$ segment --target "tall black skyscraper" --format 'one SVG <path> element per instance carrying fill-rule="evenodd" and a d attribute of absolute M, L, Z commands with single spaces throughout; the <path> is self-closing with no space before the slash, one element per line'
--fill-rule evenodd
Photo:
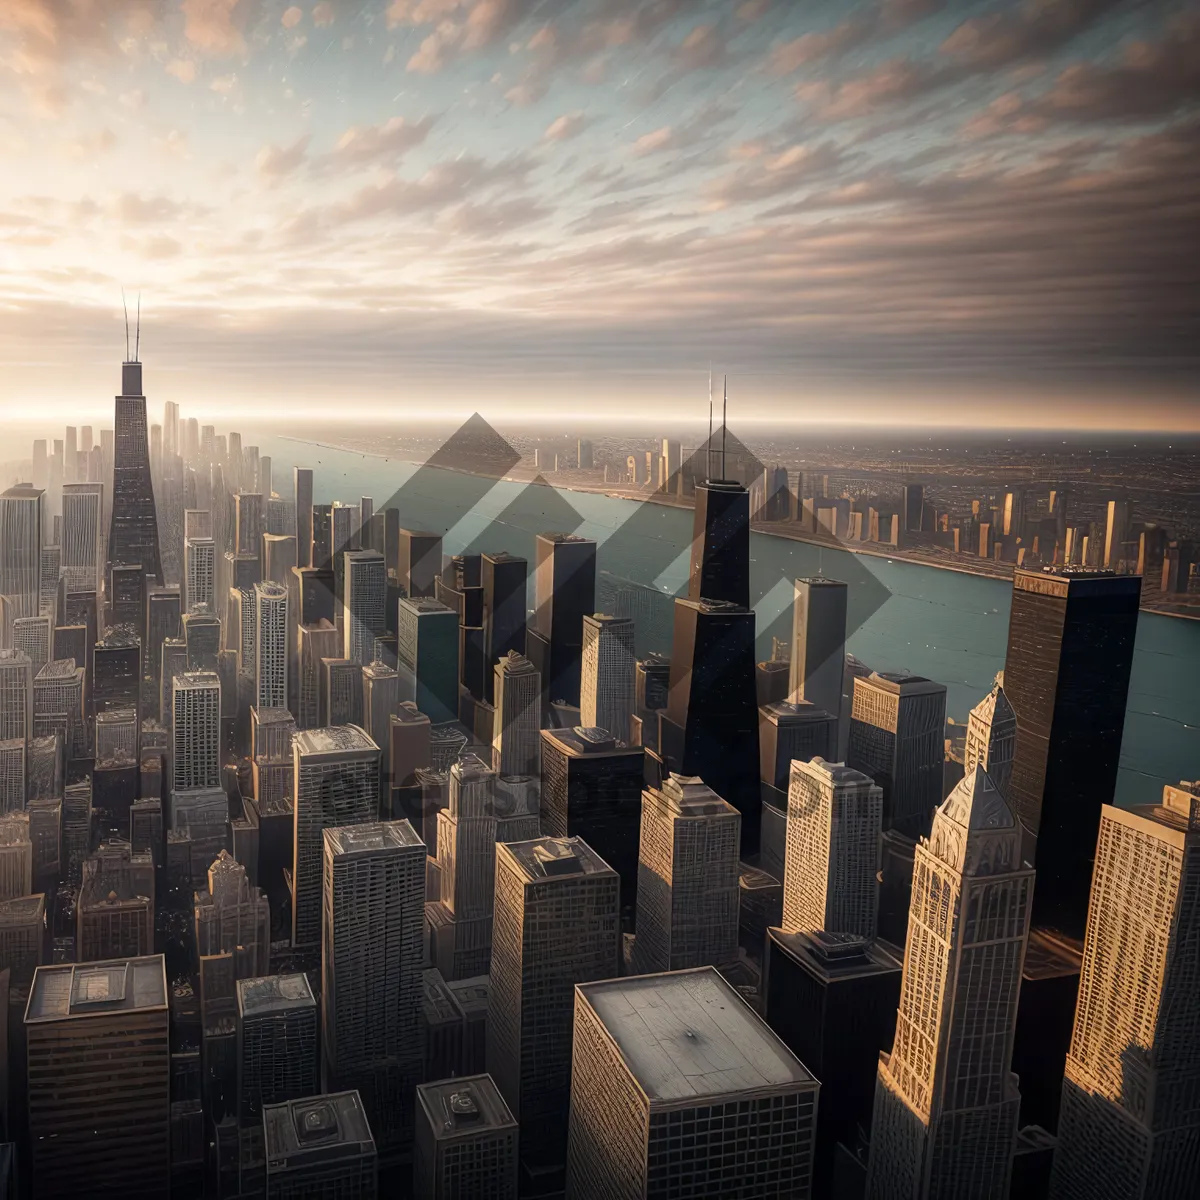
<path fill-rule="evenodd" d="M 163 583 L 155 502 L 152 486 L 147 437 L 146 399 L 142 391 L 142 363 L 133 360 L 122 365 L 122 393 L 115 398 L 115 427 L 112 505 L 107 561 L 109 569 L 113 564 L 140 565 L 142 575 L 152 577 L 159 586 Z"/>
<path fill-rule="evenodd" d="M 750 608 L 749 551 L 749 492 L 740 482 L 711 479 L 696 485 L 693 535 L 688 594 L 690 600 L 706 599 L 727 602 Z"/>
<path fill-rule="evenodd" d="M 538 534 L 536 545 L 535 586 L 536 600 L 534 627 L 527 632 L 526 653 L 541 674 L 544 694 L 548 702 L 563 700 L 572 705 L 579 705 L 583 625 L 583 617 L 595 612 L 596 541 L 565 533 Z"/>
<path fill-rule="evenodd" d="M 699 776 L 710 788 L 740 811 L 743 854 L 757 850 L 761 808 L 754 650 L 755 612 L 731 602 L 676 599 L 668 706 L 660 714 L 660 749 L 666 769 L 687 776 Z"/>
<path fill-rule="evenodd" d="M 484 698 L 492 703 L 494 683 L 493 668 L 511 650 L 524 655 L 526 648 L 526 598 L 528 565 L 526 560 L 502 551 L 482 554 L 481 575 L 483 594 L 483 624 L 485 653 Z"/>
<path fill-rule="evenodd" d="M 1114 798 L 1140 599 L 1141 578 L 1100 571 L 1070 568 L 1042 571 L 1016 570 L 1003 687 L 1017 718 L 1017 738 L 1008 800 L 1027 831 L 1037 837 L 1033 921 L 1080 939 L 1084 933 L 1093 860 L 1102 806 Z"/>

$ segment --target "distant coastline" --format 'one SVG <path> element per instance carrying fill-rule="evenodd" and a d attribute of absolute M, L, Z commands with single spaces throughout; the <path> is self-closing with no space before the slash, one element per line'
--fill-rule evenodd
<path fill-rule="evenodd" d="M 1011 581 L 1014 569 L 1011 564 L 949 561 L 943 557 L 899 549 L 881 549 L 869 544 L 850 544 L 789 528 L 781 528 L 777 522 L 752 522 L 752 532 L 835 550 L 999 581 Z M 555 484 L 541 476 L 544 485 L 561 491 L 603 495 L 616 500 L 644 502 L 691 511 L 695 507 L 688 499 L 655 493 L 612 491 L 612 485 L 589 485 L 579 482 Z M 414 466 L 425 465 L 424 461 L 396 453 L 387 453 L 351 444 L 342 444 L 283 434 L 277 434 L 281 440 L 319 448 L 359 454 L 387 461 L 393 460 Z M 1200 610 L 1188 612 L 1143 602 L 1140 610 L 1158 615 L 1200 622 Z M 538 484 L 537 472 L 528 476 L 506 475 L 502 480 L 513 483 Z M 438 469 L 470 475 L 476 473 L 439 463 Z"/>

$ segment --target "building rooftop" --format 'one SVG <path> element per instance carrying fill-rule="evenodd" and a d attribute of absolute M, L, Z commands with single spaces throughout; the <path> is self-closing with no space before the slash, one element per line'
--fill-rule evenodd
<path fill-rule="evenodd" d="M 551 878 L 609 873 L 615 875 L 614 870 L 579 837 L 560 838 L 541 837 L 529 841 L 499 844 L 499 852 L 512 858 L 523 873 L 527 882 L 536 882 Z"/>
<path fill-rule="evenodd" d="M 365 855 L 417 846 L 425 848 L 408 819 L 384 822 L 369 822 L 356 825 L 325 829 L 322 835 L 335 856 L 348 856 Z"/>
<path fill-rule="evenodd" d="M 488 559 L 494 563 L 511 563 L 516 562 L 527 563 L 527 559 L 514 555 L 506 550 L 495 552 L 486 552 L 482 554 L 481 558 Z"/>
<path fill-rule="evenodd" d="M 255 582 L 254 589 L 257 595 L 271 599 L 282 599 L 286 597 L 287 593 L 287 589 L 283 586 L 271 580 Z"/>
<path fill-rule="evenodd" d="M 473 1014 L 487 1013 L 490 978 L 487 974 L 463 980 L 447 981 L 447 985 L 464 1013 L 469 1017 Z"/>
<path fill-rule="evenodd" d="M 29 664 L 31 660 L 23 651 L 12 648 L 0 649 L 0 664 L 7 665 L 14 665 Z M 72 660 L 61 660 L 64 661 L 74 661 Z"/>
<path fill-rule="evenodd" d="M 313 1096 L 263 1107 L 264 1145 L 268 1173 L 299 1167 L 307 1160 L 326 1162 L 331 1158 L 373 1155 L 376 1146 L 357 1090 Z"/>
<path fill-rule="evenodd" d="M 440 971 L 434 967 L 422 971 L 423 1005 L 425 1019 L 427 1026 L 434 1027 L 448 1024 L 453 1025 L 464 1021 L 464 1013 L 449 985 Z"/>
<path fill-rule="evenodd" d="M 391 715 L 391 720 L 399 724 L 414 725 L 431 725 L 430 717 L 419 710 L 413 701 L 402 701 L 397 706 L 395 712 Z"/>
<path fill-rule="evenodd" d="M 903 955 L 880 940 L 869 940 L 850 934 L 839 934 L 823 931 L 787 933 L 780 928 L 769 928 L 770 939 L 792 959 L 803 964 L 813 973 L 829 981 L 851 977 L 891 972 L 899 974 L 903 966 Z"/>
<path fill-rule="evenodd" d="M 419 614 L 437 614 L 452 613 L 457 617 L 456 610 L 436 599 L 425 597 L 407 598 L 402 596 L 399 601 L 400 606 L 411 610 Z"/>
<path fill-rule="evenodd" d="M 684 776 L 672 771 L 660 789 L 652 790 L 653 794 L 661 799 L 681 817 L 723 816 L 738 815 L 738 810 L 729 804 L 697 776 Z"/>
<path fill-rule="evenodd" d="M 825 722 L 836 719 L 836 716 L 807 701 L 794 702 L 785 700 L 770 703 L 762 707 L 761 711 L 768 719 L 780 724 L 798 724 L 808 722 Z M 791 664 L 781 661 L 776 661 L 768 664 L 777 668 L 788 669 Z"/>
<path fill-rule="evenodd" d="M 945 693 L 946 689 L 944 685 L 932 681 L 925 677 L 901 671 L 902 672 L 873 672 L 866 678 L 866 683 L 879 689 L 902 695 Z"/>
<path fill-rule="evenodd" d="M 578 535 L 564 532 L 545 532 L 537 535 L 538 540 L 556 544 L 590 544 L 595 545 L 595 540 Z"/>
<path fill-rule="evenodd" d="M 799 577 L 795 579 L 795 584 L 802 584 L 812 587 L 826 587 L 847 588 L 848 586 L 846 582 L 823 576 L 817 576 L 815 577 Z"/>
<path fill-rule="evenodd" d="M 618 745 L 618 740 L 607 731 L 596 727 L 584 727 L 577 726 L 561 729 L 545 729 L 540 732 L 544 741 L 550 741 L 563 752 L 571 756 L 582 756 L 599 759 L 614 755 L 628 756 L 633 755 L 642 756 L 644 752 L 641 746 L 631 747 L 622 742 Z"/>
<path fill-rule="evenodd" d="M 73 658 L 65 658 L 48 661 L 37 673 L 36 680 L 41 681 L 56 679 L 65 679 L 75 676 L 79 670 Z"/>
<path fill-rule="evenodd" d="M 294 735 L 293 747 L 302 756 L 378 751 L 377 745 L 361 727 L 354 725 L 301 730 Z"/>
<path fill-rule="evenodd" d="M 526 656 L 514 650 L 509 650 L 505 656 L 498 659 L 495 669 L 510 675 L 520 675 L 536 673 L 534 665 Z"/>
<path fill-rule="evenodd" d="M 818 774 L 827 779 L 835 786 L 847 786 L 854 785 L 875 786 L 873 778 L 865 773 L 841 763 L 831 763 L 817 755 L 806 764 L 798 760 L 793 762 L 793 768 L 799 767 L 805 774 Z"/>
<path fill-rule="evenodd" d="M 306 975 L 302 973 L 273 975 L 251 979 L 239 980 L 237 984 L 238 1006 L 242 1017 L 266 1015 L 316 1007 L 316 1002 Z"/>
<path fill-rule="evenodd" d="M 35 488 L 28 484 L 19 484 L 10 487 L 0 494 L 4 499 L 35 499 L 43 495 L 43 489 Z"/>
<path fill-rule="evenodd" d="M 576 990 L 595 1012 L 622 1054 L 625 1064 L 650 1102 L 671 1103 L 764 1090 L 792 1090 L 815 1085 L 816 1080 L 713 967 L 579 984 Z"/>
<path fill-rule="evenodd" d="M 123 1011 L 165 1010 L 167 1006 L 167 990 L 165 960 L 161 954 L 139 958 L 75 964 L 58 964 L 38 967 L 35 972 L 25 1016 L 26 1024 L 87 1017 Z"/>
<path fill-rule="evenodd" d="M 419 1085 L 417 1089 L 418 1103 L 426 1115 L 435 1137 L 440 1140 L 473 1135 L 481 1131 L 516 1131 L 517 1123 L 490 1075 L 484 1074 L 442 1080 Z"/>
<path fill-rule="evenodd" d="M 685 597 L 675 598 L 675 606 L 685 606 L 696 609 L 700 613 L 708 615 L 718 615 L 730 617 L 752 615 L 754 611 L 731 601 L 724 601 L 706 598 L 693 599 Z"/>
<path fill-rule="evenodd" d="M 45 910 L 45 893 L 34 894 L 0 901 L 0 926 L 11 924 L 26 924 L 32 921 L 39 921 L 43 919 Z"/>

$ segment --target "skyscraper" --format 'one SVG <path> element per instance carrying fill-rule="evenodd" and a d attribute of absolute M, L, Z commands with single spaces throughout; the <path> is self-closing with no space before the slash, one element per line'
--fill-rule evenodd
<path fill-rule="evenodd" d="M 1161 804 L 1126 810 L 1106 805 L 1102 808 L 1075 1023 L 1066 1069 L 1051 1192 L 1056 1200 L 1135 1200 L 1190 1195 L 1200 1174 L 1200 1113 L 1195 1100 L 1200 1082 L 1200 994 L 1195 983 L 1200 965 L 1200 948 L 1195 933 L 1200 916 L 1200 784 L 1165 786 Z"/>
<path fill-rule="evenodd" d="M 844 671 L 848 589 L 846 583 L 823 577 L 795 579 L 792 642 L 789 675 L 789 699 L 794 702 L 804 700 L 837 718 L 840 714 Z M 836 743 L 831 752 L 837 754 Z"/>
<path fill-rule="evenodd" d="M 202 608 L 214 612 L 216 554 L 214 540 L 210 537 L 195 537 L 186 539 L 184 552 L 185 568 L 184 604 L 187 610 L 191 611 Z"/>
<path fill-rule="evenodd" d="M 28 813 L 15 812 L 0 816 L 0 900 L 16 899 L 32 892 L 33 876 L 33 851 Z"/>
<path fill-rule="evenodd" d="M 739 813 L 700 779 L 672 774 L 660 788 L 643 791 L 637 902 L 638 930 L 633 949 L 633 966 L 638 973 L 681 970 L 704 965 L 724 966 L 737 959 L 739 903 Z"/>
<path fill-rule="evenodd" d="M 1001 684 L 998 680 L 987 696 L 971 710 L 968 721 L 964 763 L 964 775 L 971 775 L 977 765 L 983 767 L 1000 793 L 1007 796 L 1010 785 L 1017 731 L 1016 718 Z"/>
<path fill-rule="evenodd" d="M 1140 600 L 1141 579 L 1091 570 L 1028 571 L 1016 569 L 1004 677 L 1004 691 L 1016 715 L 1017 735 L 1008 799 L 1021 825 L 1037 839 L 1038 885 L 1034 896 L 1035 924 L 1053 926 L 1072 937 L 1083 937 L 1100 809 L 1114 797 Z"/>
<path fill-rule="evenodd" d="M 266 1166 L 266 1200 L 300 1200 L 311 1197 L 343 1197 L 355 1200 L 375 1200 L 377 1193 L 377 1161 L 375 1144 L 361 1100 L 355 1091 L 316 1095 L 263 1107 L 264 1146 Z"/>
<path fill-rule="evenodd" d="M 1007 1198 L 1020 1098 L 1011 1064 L 1021 973 L 1029 931 L 1034 871 L 1022 860 L 1020 827 L 1009 806 L 980 766 L 961 781 L 935 813 L 931 834 L 917 845 L 907 943 L 895 1040 L 891 1053 L 881 1055 L 871 1136 L 867 1194 L 872 1199 L 963 1196 Z"/>
<path fill-rule="evenodd" d="M 496 900 L 489 996 L 487 1050 L 488 1070 L 524 1130 L 520 1149 L 523 1168 L 536 1178 L 565 1163 L 570 1085 L 574 985 L 613 976 L 617 966 L 619 936 L 619 880 L 615 872 L 581 839 L 542 838 L 497 847 L 496 857 Z"/>
<path fill-rule="evenodd" d="M 634 712 L 635 696 L 635 671 L 634 622 L 628 618 L 597 614 L 584 616 L 581 679 L 580 721 L 583 726 L 605 729 L 619 740 L 628 742 L 630 737 L 630 719 Z"/>
<path fill-rule="evenodd" d="M 221 783 L 220 725 L 221 707 L 220 681 L 215 672 L 185 672 L 175 676 L 172 689 L 173 709 L 172 726 L 174 744 L 172 790 L 220 787 Z"/>
<path fill-rule="evenodd" d="M 0 649 L 0 740 L 19 739 L 27 742 L 32 735 L 33 709 L 33 674 L 31 661 L 25 653 L 11 649 Z"/>
<path fill-rule="evenodd" d="M 440 534 L 401 528 L 399 532 L 399 553 L 397 568 L 400 584 L 409 598 L 434 598 L 437 579 L 442 570 L 442 539 Z"/>
<path fill-rule="evenodd" d="M 528 562 L 502 550 L 496 553 L 484 553 L 481 557 L 481 583 L 483 590 L 483 611 L 485 682 L 484 699 L 493 703 L 493 679 L 491 668 L 511 650 L 524 655 L 526 650 L 526 602 Z"/>
<path fill-rule="evenodd" d="M 343 641 L 343 656 L 354 662 L 365 665 L 373 660 L 375 640 L 386 631 L 386 611 L 387 589 L 385 557 L 376 550 L 348 550 L 344 555 L 343 607 L 344 611 Z"/>
<path fill-rule="evenodd" d="M 253 1126 L 261 1120 L 264 1107 L 310 1095 L 319 1090 L 317 1006 L 305 973 L 293 973 L 238 980 L 237 985 L 238 1024 L 237 1113 L 240 1126 Z"/>
<path fill-rule="evenodd" d="M 299 731 L 293 739 L 295 782 L 294 815 L 294 862 L 292 878 L 292 943 L 296 948 L 320 945 L 321 929 L 323 854 L 323 830 L 377 820 L 379 797 L 379 749 L 360 727 L 350 725 Z"/>
<path fill-rule="evenodd" d="M 262 582 L 254 584 L 254 616 L 256 629 L 254 647 L 254 704 L 259 707 L 286 708 L 288 700 L 287 669 L 288 593 L 284 586 L 272 582 Z"/>
<path fill-rule="evenodd" d="M 43 509 L 44 493 L 40 489 L 23 486 L 13 486 L 0 494 L 0 593 L 11 599 L 14 617 L 37 616 L 39 611 L 41 556 L 43 536 Z"/>
<path fill-rule="evenodd" d="M 528 658 L 514 651 L 510 651 L 494 665 L 495 720 L 492 742 L 492 767 L 500 775 L 538 775 L 540 770 L 541 689 L 541 677 Z"/>
<path fill-rule="evenodd" d="M 459 678 L 458 618 L 454 610 L 437 600 L 401 598 L 398 603 L 397 654 L 399 663 L 411 673 L 414 681 L 414 699 L 419 709 L 435 724 L 457 719 Z"/>
<path fill-rule="evenodd" d="M 28 1112 L 34 1195 L 49 1200 L 75 1200 L 80 1194 L 118 1200 L 159 1200 L 168 1193 L 170 1178 L 170 1058 L 168 998 L 164 958 L 158 955 L 128 960 L 37 967 L 24 1019 L 28 1061 Z"/>
<path fill-rule="evenodd" d="M 783 930 L 788 933 L 823 931 L 832 934 L 845 934 L 868 940 L 875 938 L 878 895 L 878 849 L 882 823 L 882 791 L 868 775 L 816 756 L 810 762 L 792 761 L 788 802 L 787 849 L 783 893 Z"/>
<path fill-rule="evenodd" d="M 933 812 L 942 799 L 945 723 L 946 687 L 922 677 L 903 673 L 873 673 L 866 679 L 855 679 L 847 765 L 871 776 L 883 790 L 884 828 L 899 830 L 912 839 L 927 833 Z"/>
<path fill-rule="evenodd" d="M 704 969 L 585 983 L 576 988 L 566 1195 L 573 1198 L 597 1195 L 597 1181 L 621 1181 L 620 1196 L 736 1196 L 809 1198 L 811 1191 L 814 1125 L 819 1084 L 716 970 Z"/>
<path fill-rule="evenodd" d="M 142 364 L 136 361 L 124 363 L 122 369 L 122 392 L 115 400 L 115 441 L 113 471 L 112 512 L 107 551 L 107 565 L 139 565 L 143 574 L 161 585 L 163 581 L 158 536 L 158 529 L 147 442 L 146 398 L 142 392 Z"/>
<path fill-rule="evenodd" d="M 321 723 L 320 697 L 321 693 L 321 664 L 324 659 L 336 657 L 339 647 L 337 632 L 331 621 L 323 619 L 316 625 L 301 624 L 298 629 L 299 650 L 298 655 L 300 677 L 297 692 L 297 726 L 302 729 L 317 728 Z"/>
<path fill-rule="evenodd" d="M 76 953 L 79 962 L 143 956 L 153 951 L 155 918 L 154 863 L 150 853 L 134 854 L 126 841 L 102 842 L 97 853 L 84 860 L 76 915 Z"/>
<path fill-rule="evenodd" d="M 429 1200 L 454 1200 L 468 1196 L 482 1200 L 516 1200 L 518 1193 L 518 1125 L 490 1076 L 482 1074 L 427 1082 L 417 1089 L 416 1139 L 414 1171 L 414 1194 Z"/>
<path fill-rule="evenodd" d="M 293 472 L 297 543 L 297 566 L 302 567 L 313 567 L 312 551 L 313 531 L 313 472 L 311 468 L 294 467 Z"/>
<path fill-rule="evenodd" d="M 708 479 L 696 484 L 688 599 L 694 602 L 704 600 L 722 602 L 750 608 L 750 574 L 749 565 L 750 529 L 749 492 L 736 480 Z"/>
<path fill-rule="evenodd" d="M 408 1146 L 413 1122 L 414 1089 L 420 1077 L 423 1055 L 421 1021 L 426 848 L 407 821 L 368 823 L 324 830 L 324 896 L 322 974 L 322 1038 L 327 1076 L 337 1088 L 356 1087 L 378 1136 L 378 1149 L 385 1158 Z"/>
<path fill-rule="evenodd" d="M 541 675 L 544 697 L 547 702 L 562 700 L 572 705 L 578 704 L 580 697 L 580 674 L 584 617 L 595 611 L 596 543 L 592 540 L 566 533 L 538 534 L 536 542 L 534 626 L 527 631 L 526 651 Z"/>
<path fill-rule="evenodd" d="M 61 536 L 61 567 L 68 591 L 100 590 L 101 570 L 103 502 L 103 483 L 70 483 L 63 487 Z"/>
<path fill-rule="evenodd" d="M 268 900 L 264 892 L 249 882 L 245 866 L 237 861 L 225 850 L 208 867 L 206 889 L 196 891 L 194 898 L 194 923 L 197 954 L 202 957 L 229 953 L 234 959 L 234 979 L 245 979 L 265 976 L 269 970 L 270 948 L 270 913 Z"/>

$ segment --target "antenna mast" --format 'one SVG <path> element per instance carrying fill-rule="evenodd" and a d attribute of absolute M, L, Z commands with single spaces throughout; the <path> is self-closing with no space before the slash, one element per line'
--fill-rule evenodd
<path fill-rule="evenodd" d="M 127 303 L 123 287 L 122 290 L 122 298 L 125 321 L 126 349 L 126 356 L 125 361 L 129 362 L 129 335 L 128 318 Z"/>
<path fill-rule="evenodd" d="M 726 478 L 726 425 L 727 403 L 727 374 L 724 378 L 723 401 L 722 434 L 721 461 L 721 471 L 722 479 Z"/>
<path fill-rule="evenodd" d="M 714 410 L 712 384 L 712 372 L 710 365 L 709 378 L 709 426 L 708 439 L 706 447 L 706 469 L 708 478 L 712 478 L 713 434 L 713 416 Z"/>
<path fill-rule="evenodd" d="M 137 304 L 137 315 L 135 341 L 135 362 L 140 362 L 140 292 L 139 292 Z"/>

